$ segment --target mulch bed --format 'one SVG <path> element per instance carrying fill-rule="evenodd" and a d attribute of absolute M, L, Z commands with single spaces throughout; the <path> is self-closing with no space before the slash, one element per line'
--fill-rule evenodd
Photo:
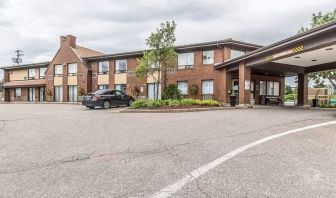
<path fill-rule="evenodd" d="M 207 111 L 218 110 L 231 109 L 236 107 L 215 106 L 194 105 L 188 106 L 163 106 L 153 109 L 148 108 L 132 109 L 131 108 L 121 111 L 121 113 L 167 113 L 186 112 Z"/>

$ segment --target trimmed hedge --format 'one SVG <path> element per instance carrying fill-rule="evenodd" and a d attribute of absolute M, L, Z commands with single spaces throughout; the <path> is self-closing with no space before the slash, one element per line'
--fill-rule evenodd
<path fill-rule="evenodd" d="M 158 101 L 152 100 L 138 100 L 134 102 L 133 103 L 131 107 L 132 109 L 147 108 L 153 109 L 157 108 L 161 106 L 175 106 L 173 107 L 180 106 L 190 106 L 194 105 L 211 106 L 218 106 L 221 104 L 220 103 L 214 100 L 196 100 L 190 99 L 174 100 L 168 99 L 170 100 L 156 100 Z"/>

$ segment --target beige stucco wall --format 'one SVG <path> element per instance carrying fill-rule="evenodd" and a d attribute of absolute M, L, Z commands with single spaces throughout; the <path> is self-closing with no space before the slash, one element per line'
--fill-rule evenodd
<path fill-rule="evenodd" d="M 63 77 L 54 77 L 54 86 L 63 85 Z"/>
<path fill-rule="evenodd" d="M 147 83 L 155 83 L 155 81 L 153 77 L 152 76 L 148 76 L 147 79 Z M 156 72 L 154 75 L 156 79 L 158 79 L 159 73 L 160 72 Z"/>
<path fill-rule="evenodd" d="M 127 84 L 127 73 L 121 73 L 119 74 L 115 74 L 115 84 Z"/>
<path fill-rule="evenodd" d="M 98 75 L 98 85 L 108 85 L 109 83 L 109 75 L 107 74 L 105 75 Z"/>
<path fill-rule="evenodd" d="M 77 85 L 77 76 L 68 76 L 68 85 Z"/>
<path fill-rule="evenodd" d="M 10 72 L 10 76 L 9 79 L 10 81 L 25 80 L 25 79 L 23 78 L 28 77 L 28 70 L 26 69 L 22 70 L 14 70 Z"/>

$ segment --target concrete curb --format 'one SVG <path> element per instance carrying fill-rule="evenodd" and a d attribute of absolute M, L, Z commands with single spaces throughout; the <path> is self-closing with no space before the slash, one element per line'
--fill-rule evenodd
<path fill-rule="evenodd" d="M 121 113 L 176 113 L 191 112 L 208 111 L 228 110 L 231 109 L 244 109 L 247 107 L 212 107 L 208 108 L 200 108 L 182 109 L 145 109 L 126 109 L 119 112 Z"/>
<path fill-rule="evenodd" d="M 2 104 L 62 104 L 77 105 L 81 105 L 81 102 L 0 102 L 0 106 Z"/>

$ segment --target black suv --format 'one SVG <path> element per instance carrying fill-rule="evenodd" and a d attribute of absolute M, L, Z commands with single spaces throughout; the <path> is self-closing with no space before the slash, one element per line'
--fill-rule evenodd
<path fill-rule="evenodd" d="M 108 109 L 112 106 L 118 106 L 122 105 L 131 106 L 132 102 L 135 101 L 133 97 L 128 95 L 121 91 L 117 90 L 99 90 L 97 91 L 84 96 L 82 103 L 82 105 L 87 107 L 88 108 L 92 109 L 96 107 L 100 107 L 104 109 Z"/>

